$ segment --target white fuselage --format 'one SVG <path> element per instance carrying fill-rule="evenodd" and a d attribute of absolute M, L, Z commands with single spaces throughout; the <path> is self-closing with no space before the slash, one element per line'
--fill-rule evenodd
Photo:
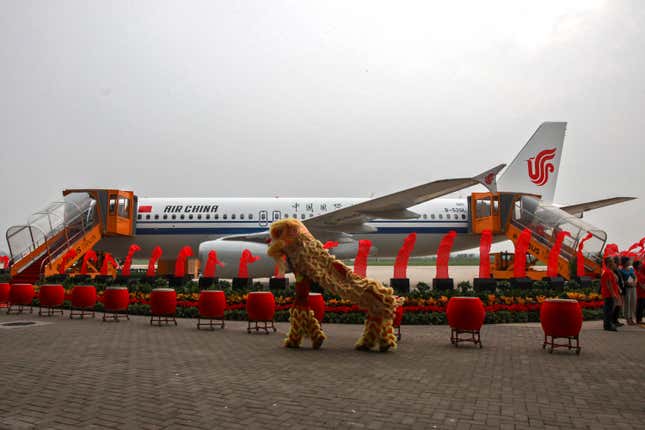
<path fill-rule="evenodd" d="M 147 258 L 155 245 L 163 249 L 163 259 L 175 259 L 180 249 L 185 246 L 190 246 L 196 256 L 201 244 L 231 235 L 255 233 L 265 231 L 274 220 L 290 217 L 304 220 L 364 201 L 359 198 L 139 198 L 136 219 L 136 235 L 132 238 L 107 238 L 102 240 L 97 249 L 108 251 L 118 256 L 124 256 L 130 244 L 137 243 L 142 249 L 134 258 Z M 372 243 L 372 256 L 385 257 L 395 257 L 407 235 L 414 232 L 418 235 L 412 256 L 434 255 L 441 239 L 448 231 L 455 230 L 457 234 L 452 251 L 478 247 L 480 236 L 468 233 L 470 217 L 466 199 L 437 199 L 408 209 L 421 215 L 419 219 L 396 220 L 375 220 L 367 224 L 377 230 L 369 233 L 352 234 L 353 239 L 369 239 Z M 229 253 L 217 249 L 219 259 L 225 263 L 226 269 L 217 269 L 220 277 L 234 277 L 241 251 L 246 247 L 262 258 L 249 267 L 251 275 L 256 277 L 271 276 L 274 264 L 266 255 L 260 255 L 262 245 L 237 242 L 239 250 Z M 226 249 L 232 250 L 229 242 Z"/>

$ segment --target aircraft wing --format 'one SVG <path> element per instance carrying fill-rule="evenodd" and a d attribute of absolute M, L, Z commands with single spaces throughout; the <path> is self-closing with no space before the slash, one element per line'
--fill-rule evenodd
<path fill-rule="evenodd" d="M 435 181 L 384 196 L 375 198 L 302 221 L 306 226 L 320 241 L 331 240 L 350 240 L 347 233 L 368 233 L 376 230 L 365 223 L 373 219 L 405 219 L 418 218 L 420 215 L 407 209 L 408 208 L 477 184 L 482 184 L 492 191 L 496 192 L 496 176 L 506 166 L 502 164 L 473 177 L 441 180 Z M 269 243 L 270 237 L 268 230 L 262 232 L 227 236 L 219 239 L 229 241 L 242 241 L 262 243 Z"/>
<path fill-rule="evenodd" d="M 435 181 L 380 197 L 379 197 L 305 220 L 304 224 L 311 230 L 338 231 L 357 233 L 363 232 L 367 233 L 374 229 L 364 224 L 370 220 L 378 218 L 389 219 L 404 219 L 417 218 L 421 216 L 407 209 L 419 204 L 454 192 L 474 185 L 481 184 L 494 191 L 496 190 L 496 175 L 506 166 L 502 164 L 486 171 L 479 175 L 469 178 L 448 179 Z"/>
<path fill-rule="evenodd" d="M 580 217 L 582 217 L 583 213 L 587 211 L 630 201 L 635 199 L 635 197 L 614 197 L 612 198 L 604 199 L 595 201 L 560 207 L 560 209 L 570 214 Z"/>

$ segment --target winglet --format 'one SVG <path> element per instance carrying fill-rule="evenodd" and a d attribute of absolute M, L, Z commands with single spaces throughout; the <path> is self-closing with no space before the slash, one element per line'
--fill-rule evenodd
<path fill-rule="evenodd" d="M 490 192 L 497 193 L 497 175 L 507 164 L 501 164 L 477 176 L 472 178 L 486 187 Z"/>

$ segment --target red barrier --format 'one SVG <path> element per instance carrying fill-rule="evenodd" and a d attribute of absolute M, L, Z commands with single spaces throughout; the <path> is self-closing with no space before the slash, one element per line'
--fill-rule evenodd
<path fill-rule="evenodd" d="M 259 260 L 261 258 L 258 256 L 253 256 L 250 250 L 244 249 L 240 258 L 238 272 L 238 278 L 249 278 L 248 271 L 248 264 L 251 264 Z"/>
<path fill-rule="evenodd" d="M 357 255 L 355 257 L 353 270 L 357 275 L 365 277 L 367 268 L 367 261 L 370 249 L 372 245 L 371 241 L 367 240 L 359 240 Z"/>
<path fill-rule="evenodd" d="M 437 254 L 436 267 L 436 279 L 449 279 L 448 270 L 448 266 L 451 249 L 453 245 L 456 234 L 455 230 L 451 230 L 443 237 L 440 243 Z"/>
<path fill-rule="evenodd" d="M 162 255 L 162 249 L 158 246 L 156 246 L 152 251 L 151 257 L 149 261 L 148 267 L 146 275 L 148 277 L 154 277 L 156 273 L 155 265 L 158 260 Z"/>
<path fill-rule="evenodd" d="M 518 238 L 515 244 L 514 269 L 514 278 L 521 278 L 526 276 L 526 255 L 531 238 L 531 231 L 528 229 L 524 229 Z"/>
<path fill-rule="evenodd" d="M 216 266 L 224 267 L 223 263 L 217 259 L 217 255 L 215 250 L 209 251 L 203 274 L 203 277 L 208 278 L 215 278 L 216 274 Z"/>
<path fill-rule="evenodd" d="M 4 264 L 2 268 L 6 270 L 7 269 L 9 268 L 9 264 L 10 260 L 8 255 L 7 257 L 6 255 L 4 256 L 0 256 L 0 263 Z"/>
<path fill-rule="evenodd" d="M 393 278 L 400 279 L 407 278 L 407 270 L 409 258 L 414 248 L 416 240 L 416 233 L 412 232 L 405 239 L 398 253 L 395 261 L 394 268 Z"/>
<path fill-rule="evenodd" d="M 131 274 L 131 270 L 132 258 L 135 252 L 140 251 L 141 249 L 138 245 L 134 244 L 132 244 L 129 248 L 128 253 L 125 259 L 121 274 L 122 273 L 123 276 L 130 276 Z"/>
<path fill-rule="evenodd" d="M 584 243 L 588 240 L 594 236 L 589 232 L 579 243 L 577 251 L 576 266 L 577 266 L 576 270 L 578 278 L 585 275 L 584 266 L 584 254 L 583 256 Z"/>
<path fill-rule="evenodd" d="M 559 261 L 559 257 L 564 239 L 568 236 L 570 236 L 569 232 L 565 231 L 559 231 L 556 236 L 556 240 L 554 245 L 550 251 L 548 259 L 547 272 L 547 277 L 558 277 Z"/>
<path fill-rule="evenodd" d="M 490 252 L 492 241 L 492 230 L 484 230 L 481 235 L 479 252 L 480 251 L 479 278 L 490 278 Z"/>
<path fill-rule="evenodd" d="M 185 276 L 186 262 L 187 258 L 193 255 L 192 249 L 188 246 L 184 246 L 180 251 L 176 260 L 174 274 L 174 278 L 182 278 Z"/>

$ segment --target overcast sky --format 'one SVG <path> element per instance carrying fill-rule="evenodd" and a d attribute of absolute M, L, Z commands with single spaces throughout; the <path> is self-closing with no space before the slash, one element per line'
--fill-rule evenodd
<path fill-rule="evenodd" d="M 60 198 L 62 188 L 115 187 L 134 190 L 139 196 L 366 196 L 383 194 L 436 179 L 474 175 L 501 162 L 509 163 L 540 123 L 547 120 L 569 122 L 555 201 L 568 204 L 619 195 L 640 197 L 638 201 L 589 213 L 585 219 L 608 232 L 609 240 L 625 247 L 645 235 L 643 108 L 645 100 L 645 3 L 638 1 L 431 2 L 181 1 L 4 1 L 0 2 L 0 181 L 2 197 L 0 249 L 7 249 L 3 234 L 10 225 L 24 223 L 31 213 Z"/>

